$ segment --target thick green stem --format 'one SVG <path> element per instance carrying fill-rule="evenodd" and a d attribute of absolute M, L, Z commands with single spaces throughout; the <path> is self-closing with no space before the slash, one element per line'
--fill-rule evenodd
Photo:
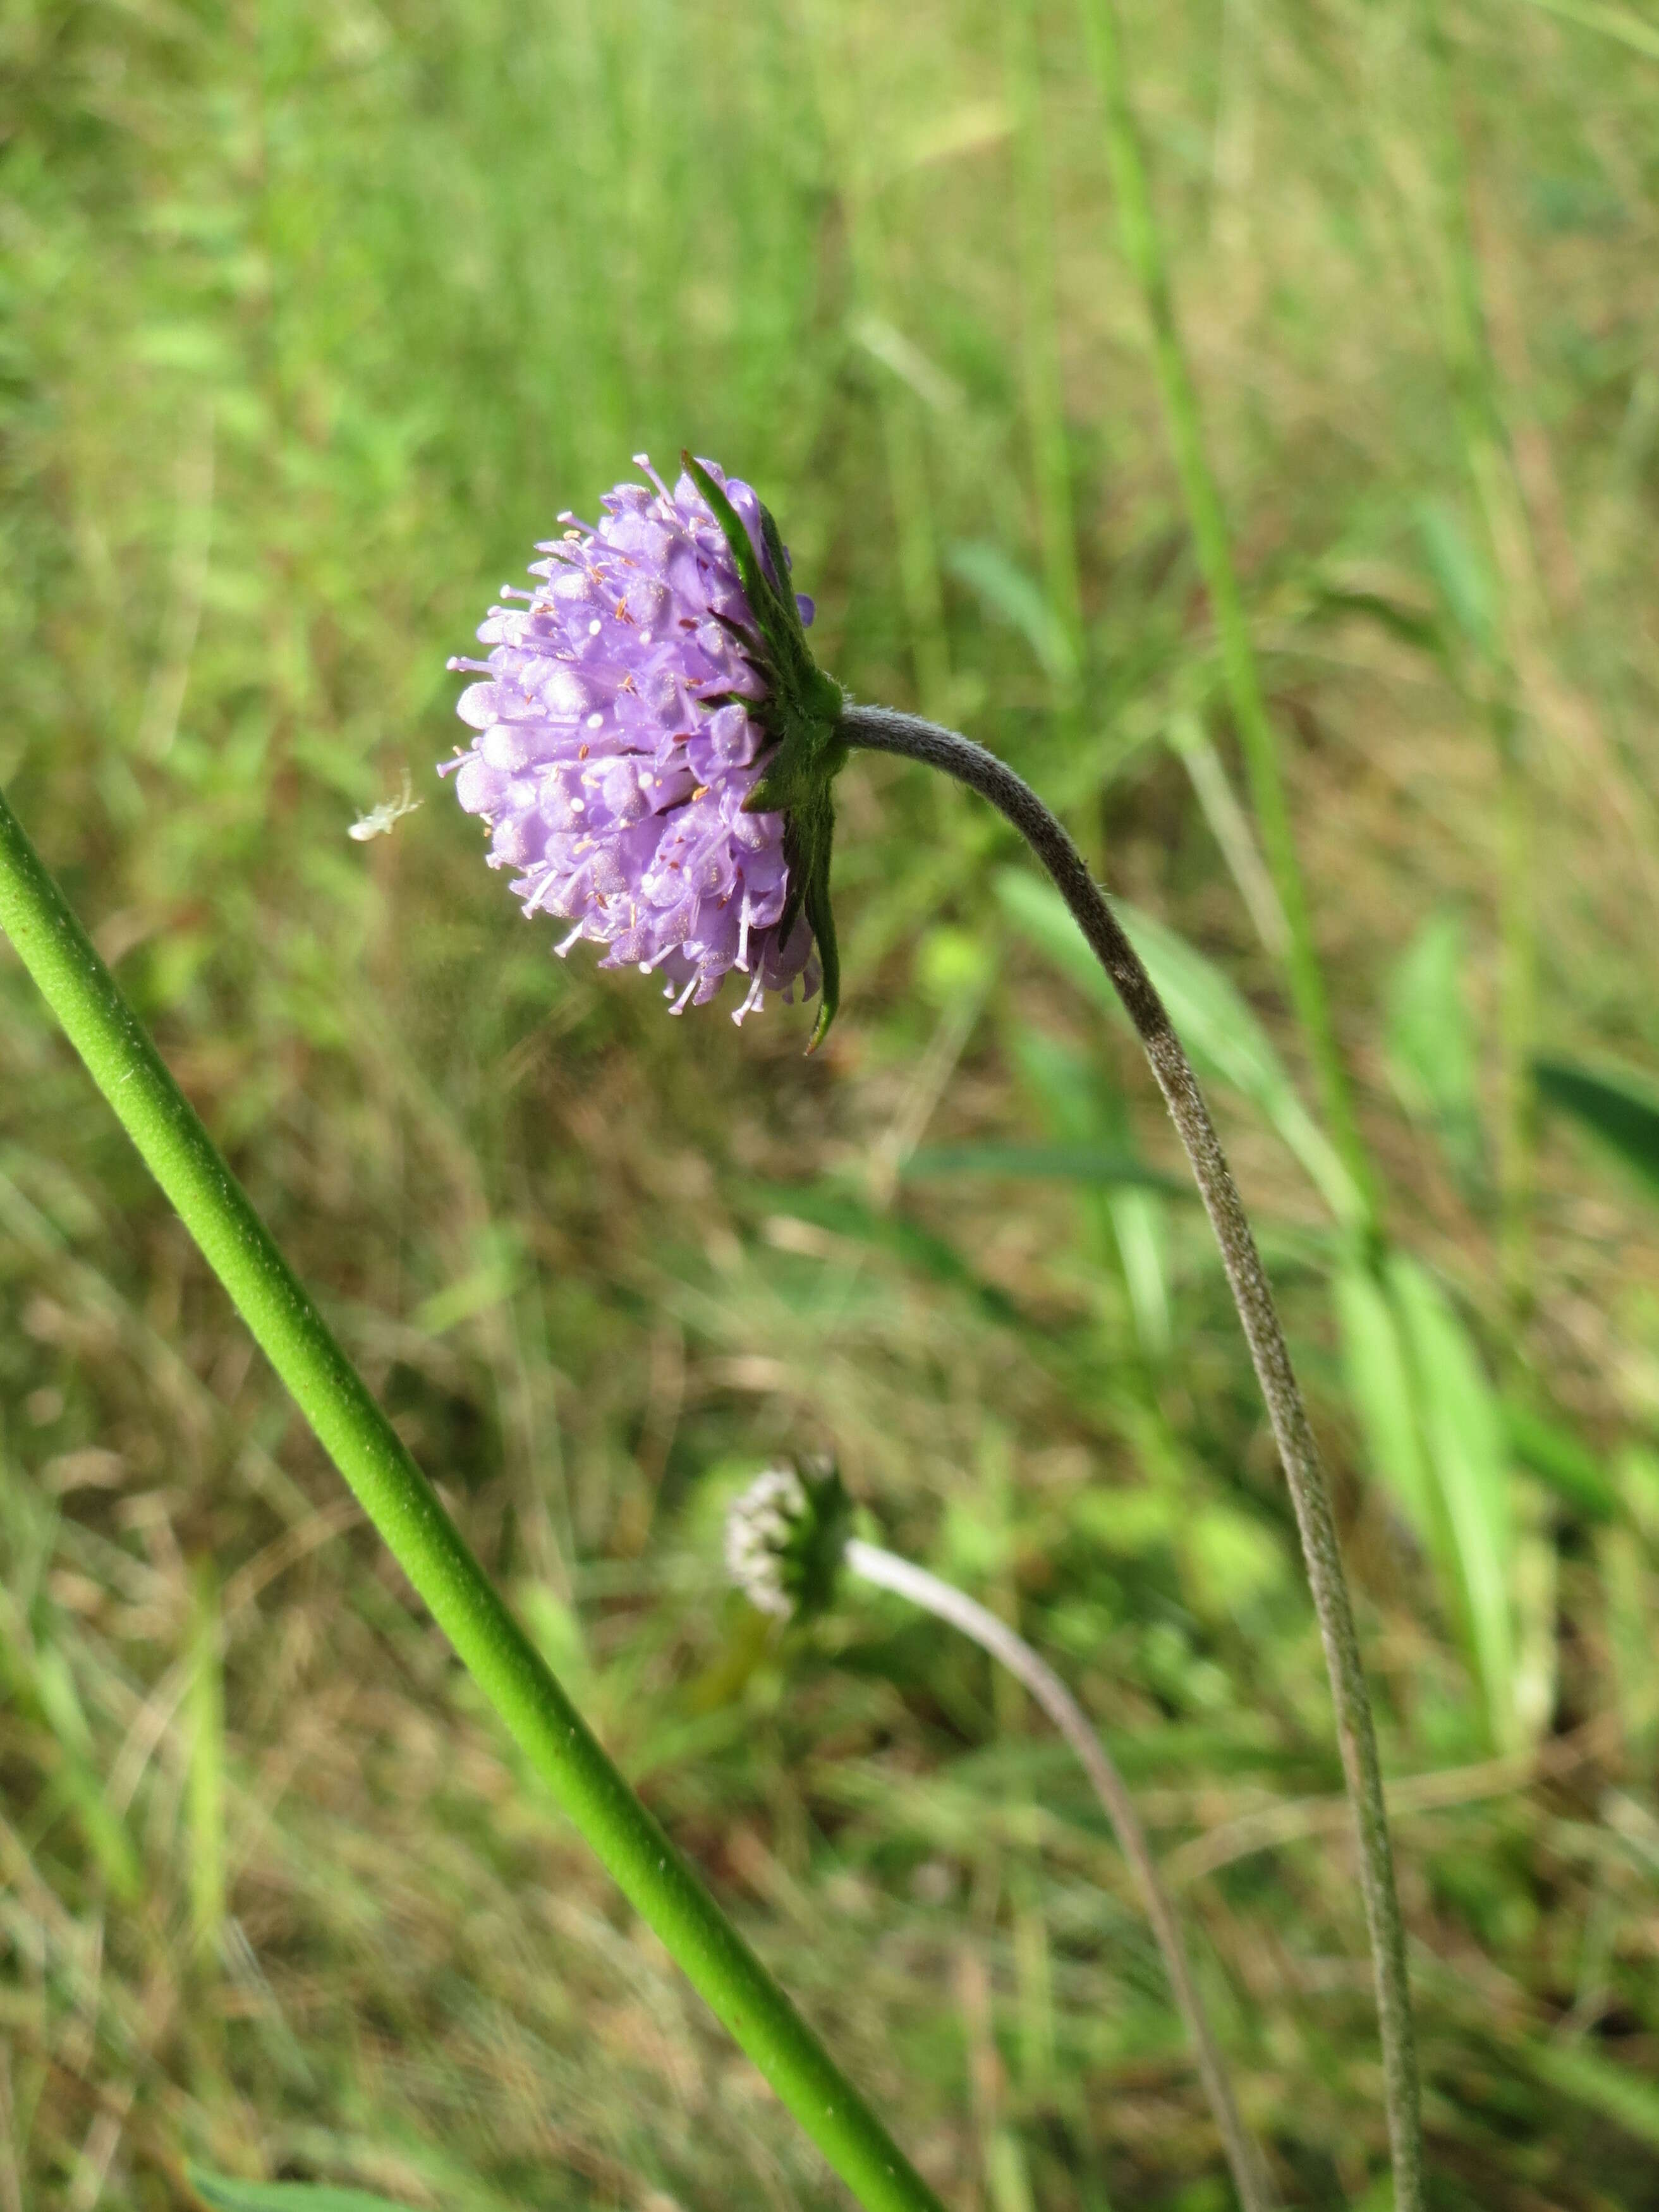
<path fill-rule="evenodd" d="M 1082 0 L 1082 14 L 1106 113 L 1106 137 L 1123 250 L 1139 286 L 1152 330 L 1157 377 L 1199 562 L 1209 593 L 1228 695 L 1243 749 L 1266 857 L 1288 930 L 1285 959 L 1291 994 L 1312 1061 L 1329 1131 L 1372 1217 L 1376 1206 L 1376 1181 L 1357 1121 L 1319 965 L 1284 786 L 1278 735 L 1267 709 L 1219 496 L 1205 448 L 1196 393 L 1182 346 L 1139 138 L 1129 100 L 1127 72 L 1113 0 Z"/>
<path fill-rule="evenodd" d="M 550 1791 L 621 1888 L 854 2193 L 872 2212 L 941 2212 L 935 2198 L 626 1783 L 509 1612 L 276 1246 L 0 794 L 0 922 L 53 1012 L 310 1425 L 461 1659 Z"/>

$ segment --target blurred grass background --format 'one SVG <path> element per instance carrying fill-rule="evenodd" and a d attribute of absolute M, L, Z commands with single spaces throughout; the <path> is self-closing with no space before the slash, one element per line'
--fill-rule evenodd
<path fill-rule="evenodd" d="M 1009 1687 L 942 1632 L 872 1598 L 772 1642 L 723 1592 L 718 1511 L 732 1485 L 780 1449 L 831 1449 L 888 1538 L 1012 1617 L 1069 1674 L 1137 1790 L 1177 1887 L 1249 2114 L 1291 2203 L 1388 2203 L 1363 1928 L 1310 1608 L 1269 1437 L 1217 1265 L 1148 1079 L 999 826 L 896 762 L 857 761 L 842 780 L 836 894 L 849 975 L 841 1024 L 813 1063 L 799 1012 L 669 1023 L 654 991 L 551 960 L 430 775 L 458 735 L 446 673 L 501 580 L 641 450 L 712 453 L 760 487 L 793 546 L 827 665 L 860 694 L 955 720 L 1060 804 L 1109 883 L 1182 942 L 1160 945 L 1289 1316 L 1338 1490 L 1392 1773 L 1442 2207 L 1659 2206 L 1659 28 L 1650 14 L 1525 0 L 1127 0 L 1125 28 L 1152 190 L 1268 690 L 1327 987 L 1382 1193 L 1382 1236 L 1357 1237 L 1313 1097 L 1208 614 L 1161 420 L 1141 299 L 1119 258 L 1101 110 L 1070 10 L 1012 1 L 14 0 L 0 25 L 0 778 L 239 1170 L 404 1432 L 639 1786 L 956 2207 L 1206 2209 L 1231 2200 L 1155 1954 L 1103 1825 L 1067 1759 Z M 15 963 L 0 954 L 0 2209 L 159 2208 L 190 2202 L 185 2154 L 246 2174 L 331 2177 L 438 2208 L 828 2204 L 837 2197 L 756 2078 L 518 1770 L 156 1199 Z M 408 769 L 424 808 L 368 846 L 346 830 Z"/>

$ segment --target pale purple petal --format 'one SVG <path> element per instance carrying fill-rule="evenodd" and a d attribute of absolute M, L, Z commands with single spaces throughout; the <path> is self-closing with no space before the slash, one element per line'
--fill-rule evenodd
<path fill-rule="evenodd" d="M 556 950 L 584 939 L 605 948 L 601 966 L 637 965 L 659 976 L 675 1012 L 710 1000 L 734 969 L 744 993 L 734 1019 L 757 1010 L 769 990 L 810 996 L 820 981 L 811 931 L 799 915 L 783 945 L 778 929 L 789 890 L 782 816 L 743 812 L 770 739 L 744 704 L 705 705 L 720 696 L 760 699 L 763 686 L 725 625 L 758 629 L 721 530 L 688 474 L 670 492 L 641 457 L 652 484 L 622 483 L 604 497 L 597 526 L 571 524 L 529 570 L 538 585 L 520 605 L 492 608 L 478 633 L 489 660 L 453 662 L 484 676 L 462 693 L 457 712 L 475 733 L 471 747 L 452 763 L 459 805 L 490 824 L 489 864 L 520 872 L 511 887 L 529 916 L 546 913 L 574 925 Z M 750 486 L 704 462 L 742 520 L 769 579 L 781 589 L 762 538 L 759 502 Z M 797 598 L 804 622 L 812 620 L 811 601 Z"/>

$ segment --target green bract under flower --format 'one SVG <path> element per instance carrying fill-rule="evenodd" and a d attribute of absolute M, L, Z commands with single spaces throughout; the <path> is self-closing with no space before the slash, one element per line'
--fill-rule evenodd
<path fill-rule="evenodd" d="M 759 514 L 766 560 L 764 566 L 726 491 L 693 456 L 683 452 L 683 465 L 708 501 L 726 539 L 756 627 L 725 622 L 765 688 L 761 699 L 744 702 L 775 741 L 775 749 L 763 762 L 762 777 L 743 804 L 747 813 L 781 813 L 790 887 L 779 934 L 786 942 L 795 917 L 803 912 L 817 944 L 823 974 L 820 1010 L 808 1049 L 815 1048 L 827 1032 L 839 1002 L 839 962 L 830 896 L 830 873 L 835 820 L 831 786 L 850 751 L 839 727 L 846 700 L 839 684 L 818 667 L 812 657 L 796 597 L 787 589 L 788 558 L 771 512 L 760 504 Z"/>

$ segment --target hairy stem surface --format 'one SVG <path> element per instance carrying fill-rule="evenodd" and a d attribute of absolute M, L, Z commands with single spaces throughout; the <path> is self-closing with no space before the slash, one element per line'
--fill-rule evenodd
<path fill-rule="evenodd" d="M 1106 1814 L 1135 1879 L 1192 2043 L 1202 2084 L 1214 2117 L 1243 2212 L 1272 2212 L 1276 2202 L 1255 2144 L 1239 2114 L 1227 2066 L 1191 1969 L 1181 1929 L 1128 1790 L 1085 1712 L 1054 1670 L 1006 1623 L 958 1589 L 895 1553 L 853 1538 L 842 1553 L 845 1569 L 866 1582 L 902 1596 L 971 1638 L 1025 1686 L 1075 1753 Z"/>
<path fill-rule="evenodd" d="M 1333 1692 L 1340 1754 L 1358 1827 L 1361 1881 L 1373 1954 L 1397 2212 L 1423 2212 L 1425 2188 L 1418 2074 L 1402 1917 L 1398 1900 L 1374 1723 L 1328 1486 L 1264 1269 L 1205 1100 L 1149 975 L 1064 828 L 1024 781 L 981 746 L 920 718 L 885 708 L 848 706 L 840 726 L 849 744 L 907 757 L 946 771 L 992 803 L 1025 838 L 1054 880 L 1133 1023 L 1188 1156 L 1213 1228 L 1266 1403 L 1292 1499 Z"/>
<path fill-rule="evenodd" d="M 942 2208 L 608 1757 L 508 1609 L 287 1262 L 0 794 L 0 923 L 98 1085 L 310 1425 L 459 1656 L 562 1807 L 622 1890 L 851 2190 L 872 2212 L 942 2212 Z"/>

